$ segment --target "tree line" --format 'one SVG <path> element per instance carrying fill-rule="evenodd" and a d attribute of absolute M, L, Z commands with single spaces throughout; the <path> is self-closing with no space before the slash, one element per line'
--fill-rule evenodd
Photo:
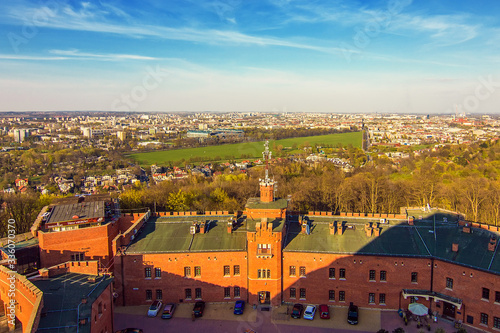
<path fill-rule="evenodd" d="M 385 155 L 376 155 L 362 166 L 354 168 L 352 172 L 346 172 L 330 163 L 325 162 L 310 164 L 285 160 L 271 164 L 271 172 L 278 184 L 276 193 L 278 197 L 291 198 L 290 209 L 303 212 L 314 211 L 385 213 L 399 213 L 400 207 L 417 206 L 427 206 L 445 208 L 465 214 L 468 220 L 498 225 L 500 217 L 500 144 L 496 142 L 492 144 L 487 143 L 451 146 L 414 151 L 407 149 L 408 158 L 397 160 L 392 159 Z M 148 188 L 136 188 L 120 195 L 122 207 L 129 209 L 147 207 L 171 211 L 194 210 L 202 212 L 206 210 L 243 210 L 247 199 L 259 195 L 258 179 L 263 177 L 263 168 L 251 168 L 246 174 L 223 174 L 211 178 L 193 177 L 177 182 L 164 182 Z"/>

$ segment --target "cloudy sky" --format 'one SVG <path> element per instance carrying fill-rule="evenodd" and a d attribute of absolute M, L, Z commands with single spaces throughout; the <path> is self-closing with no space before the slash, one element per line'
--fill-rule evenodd
<path fill-rule="evenodd" d="M 2 0 L 0 4 L 0 111 L 49 110 L 188 111 L 277 111 L 449 113 L 456 112 L 500 113 L 500 2 L 487 0 L 472 1 L 458 0 L 430 1 L 392 0 L 388 1 L 238 0 L 212 1 L 185 0 L 165 1 L 161 0 L 117 1 Z"/>

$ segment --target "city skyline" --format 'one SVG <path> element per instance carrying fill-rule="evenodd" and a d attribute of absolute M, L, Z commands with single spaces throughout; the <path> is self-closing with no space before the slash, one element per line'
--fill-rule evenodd
<path fill-rule="evenodd" d="M 500 98 L 500 76 L 497 69 L 499 61 L 500 23 L 496 16 L 500 5 L 485 1 L 474 4 L 467 2 L 412 2 L 407 0 L 368 2 L 321 1 L 317 2 L 280 0 L 251 3 L 236 0 L 205 3 L 173 1 L 168 6 L 153 0 L 136 5 L 121 3 L 38 1 L 23 1 L 0 4 L 0 48 L 0 96 L 2 100 L 0 111 L 59 110 L 138 111 L 280 111 L 356 113 L 384 112 L 411 113 L 498 113 Z"/>

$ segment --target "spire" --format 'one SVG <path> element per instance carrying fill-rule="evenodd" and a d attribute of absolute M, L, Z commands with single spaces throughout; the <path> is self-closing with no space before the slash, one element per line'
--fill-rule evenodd
<path fill-rule="evenodd" d="M 274 196 L 275 184 L 274 180 L 269 178 L 269 161 L 271 157 L 272 153 L 269 149 L 269 143 L 267 140 L 264 145 L 265 149 L 263 155 L 265 162 L 265 178 L 260 180 L 260 198 L 261 202 L 270 202 L 274 201 Z"/>
<path fill-rule="evenodd" d="M 265 161 L 265 177 L 264 182 L 266 183 L 270 183 L 271 181 L 269 178 L 269 161 L 273 152 L 269 151 L 269 141 L 266 141 L 264 145 L 265 149 L 262 154 Z"/>

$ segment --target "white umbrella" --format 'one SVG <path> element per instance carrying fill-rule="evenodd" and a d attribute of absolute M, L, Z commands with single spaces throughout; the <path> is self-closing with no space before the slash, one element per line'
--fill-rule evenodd
<path fill-rule="evenodd" d="M 408 310 L 414 314 L 418 316 L 428 315 L 428 309 L 425 305 L 418 303 L 412 303 L 408 306 Z"/>

